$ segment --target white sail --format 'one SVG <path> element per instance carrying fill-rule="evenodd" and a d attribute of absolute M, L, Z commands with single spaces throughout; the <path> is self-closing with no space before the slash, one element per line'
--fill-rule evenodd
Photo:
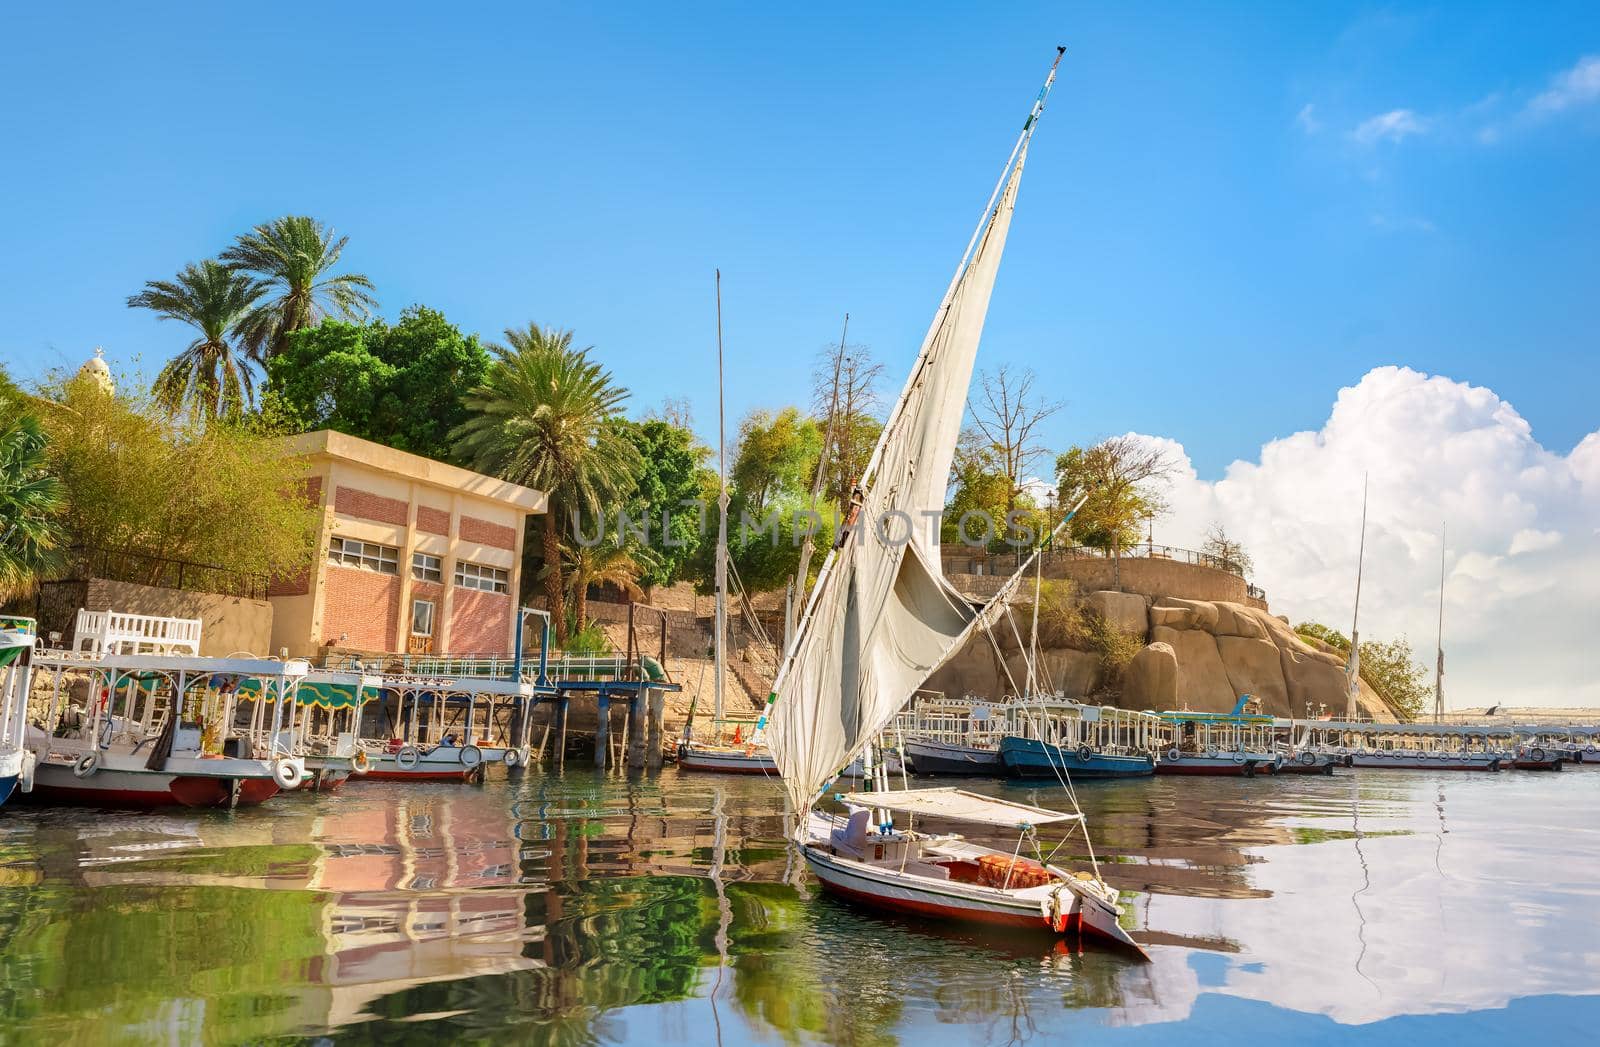
<path fill-rule="evenodd" d="M 981 332 L 1011 220 L 1029 139 L 1054 74 L 1053 67 L 976 234 L 937 312 L 906 385 L 864 475 L 847 531 L 825 564 L 769 702 L 769 745 L 797 811 L 809 806 L 821 788 L 855 757 L 883 728 L 964 633 L 977 612 L 944 578 L 939 559 L 938 516 L 944 508 L 950 471 Z"/>

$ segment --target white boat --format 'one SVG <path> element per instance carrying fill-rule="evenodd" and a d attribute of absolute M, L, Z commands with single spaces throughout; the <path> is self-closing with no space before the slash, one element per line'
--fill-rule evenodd
<path fill-rule="evenodd" d="M 119 653 L 101 650 L 88 654 L 47 650 L 34 655 L 36 671 L 48 680 L 51 697 L 41 727 L 29 727 L 26 742 L 35 759 L 32 800 L 111 807 L 236 806 L 263 802 L 282 790 L 296 788 L 307 778 L 304 758 L 286 750 L 261 752 L 249 732 L 237 726 L 238 690 L 245 680 L 260 680 L 273 694 L 271 722 L 262 729 L 271 738 L 282 732 L 292 701 L 283 699 L 310 667 L 303 661 Z M 68 679 L 87 684 L 76 697 Z"/>
<path fill-rule="evenodd" d="M 31 684 L 32 656 L 36 643 L 37 629 L 32 619 L 13 617 L 0 618 L 0 806 L 19 788 L 26 792 L 31 790 L 33 783 L 34 757 L 24 744 Z"/>
<path fill-rule="evenodd" d="M 531 708 L 537 688 L 527 681 L 454 675 L 434 676 L 379 676 L 375 696 L 364 704 L 377 706 L 372 727 L 383 733 L 379 738 L 361 738 L 356 758 L 366 765 L 359 777 L 367 781 L 481 781 L 491 766 L 522 767 L 530 759 L 531 716 L 514 716 L 515 708 Z"/>
<path fill-rule="evenodd" d="M 1002 613 L 1029 560 L 986 606 L 977 609 L 945 579 L 940 562 L 937 518 L 945 505 L 949 475 L 986 310 L 1011 220 L 1027 149 L 1060 61 L 1059 51 L 935 317 L 907 381 L 851 497 L 852 509 L 819 573 L 782 661 L 754 742 L 767 741 L 780 770 L 791 809 L 797 813 L 794 841 L 826 890 L 874 908 L 935 918 L 988 921 L 1054 934 L 1091 933 L 1139 950 L 1121 924 L 1118 892 L 1101 878 L 1082 815 L 995 800 L 954 789 L 889 790 L 887 771 L 870 749 L 912 694 L 974 634 Z M 1087 868 L 1069 872 L 1041 852 L 1037 860 L 1017 861 L 1022 846 L 1039 843 L 1037 827 L 1061 824 L 1081 833 L 1091 855 Z M 1016 846 L 1003 851 L 894 823 L 894 814 L 988 825 L 1017 833 Z M 844 812 L 838 820 L 810 812 L 840 770 L 863 755 L 866 790 L 838 798 Z"/>
<path fill-rule="evenodd" d="M 744 745 L 722 745 L 706 742 L 685 741 L 681 743 L 678 752 L 678 765 L 680 769 L 701 772 L 778 775 L 778 768 L 771 754 L 764 746 Z"/>

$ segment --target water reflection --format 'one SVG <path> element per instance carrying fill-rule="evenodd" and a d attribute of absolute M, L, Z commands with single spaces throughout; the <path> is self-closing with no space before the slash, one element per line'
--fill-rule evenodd
<path fill-rule="evenodd" d="M 546 1042 L 1027 1042 L 1092 1030 L 1126 1035 L 1161 1023 L 1235 1020 L 1216 1001 L 1266 1008 L 1280 1029 L 1303 1030 L 1308 1015 L 1345 1023 L 1493 1008 L 1536 994 L 1591 994 L 1600 989 L 1600 913 L 1593 876 L 1600 833 L 1588 824 L 1600 773 L 1456 777 L 1376 771 L 1326 778 L 1111 781 L 1081 790 L 1107 878 L 1130 895 L 1136 933 L 1152 945 L 1153 963 L 1046 939 L 887 920 L 810 893 L 784 840 L 782 799 L 771 782 L 659 776 L 538 775 L 479 788 L 395 785 L 292 798 L 250 811 L 137 816 L 42 809 L 7 810 L 0 827 L 0 1016 L 25 1039 L 227 1041 L 336 1034 L 341 1041 L 508 1037 Z M 1051 806 L 1058 793 L 978 785 Z"/>

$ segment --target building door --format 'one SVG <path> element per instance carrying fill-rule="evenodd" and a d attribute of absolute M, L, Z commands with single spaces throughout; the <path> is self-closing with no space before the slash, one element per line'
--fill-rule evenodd
<path fill-rule="evenodd" d="M 412 654 L 432 654 L 433 644 L 435 613 L 435 604 L 432 600 L 414 599 L 412 603 L 411 625 L 407 651 Z"/>

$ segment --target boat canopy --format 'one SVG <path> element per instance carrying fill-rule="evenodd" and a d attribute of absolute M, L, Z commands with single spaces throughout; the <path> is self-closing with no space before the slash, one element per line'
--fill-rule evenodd
<path fill-rule="evenodd" d="M 952 787 L 939 787 L 913 790 L 891 790 L 883 792 L 860 792 L 838 795 L 839 802 L 853 807 L 886 809 L 900 813 L 931 816 L 1018 829 L 1052 823 L 1082 821 L 1082 813 L 1061 812 L 983 795 Z"/>

